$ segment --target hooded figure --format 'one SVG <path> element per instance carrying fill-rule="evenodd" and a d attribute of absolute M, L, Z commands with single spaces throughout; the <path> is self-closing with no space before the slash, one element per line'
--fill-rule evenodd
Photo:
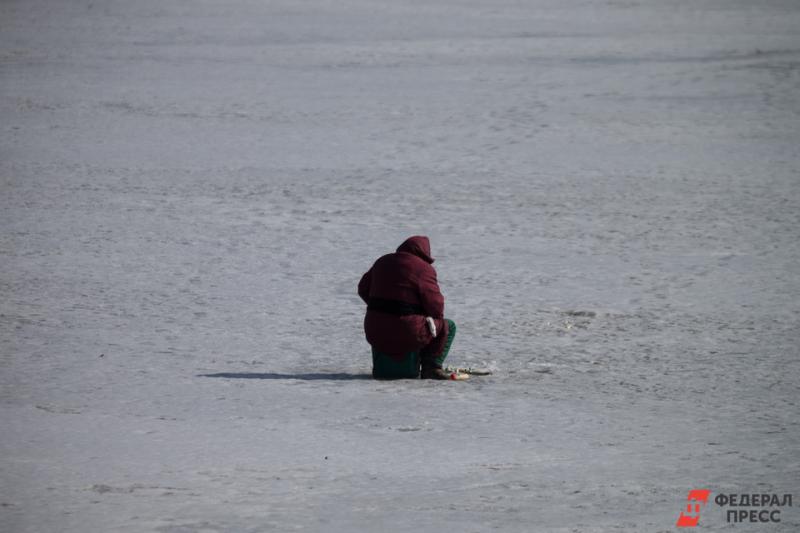
<path fill-rule="evenodd" d="M 373 357 L 378 352 L 398 362 L 410 356 L 419 356 L 423 378 L 449 379 L 449 375 L 441 369 L 455 334 L 455 323 L 444 318 L 444 298 L 439 289 L 436 272 L 432 265 L 434 260 L 431 256 L 429 239 L 424 236 L 414 236 L 409 238 L 398 247 L 396 252 L 380 257 L 362 277 L 358 286 L 358 294 L 368 307 L 364 322 L 366 338 L 373 349 Z M 419 368 L 415 362 L 416 369 L 413 373 L 419 374 Z M 373 374 L 379 376 L 374 367 Z"/>

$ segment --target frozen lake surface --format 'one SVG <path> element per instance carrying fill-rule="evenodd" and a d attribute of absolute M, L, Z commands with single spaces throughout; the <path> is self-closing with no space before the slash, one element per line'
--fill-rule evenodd
<path fill-rule="evenodd" d="M 439 532 L 517 532 L 672 531 L 690 488 L 719 493 L 794 493 L 795 507 L 783 508 L 781 524 L 729 525 L 723 508 L 711 503 L 700 513 L 703 530 L 797 531 L 800 526 L 800 426 L 800 4 L 793 0 L 616 1 L 504 0 L 16 1 L 0 3 L 0 530 L 10 532 Z M 495 375 L 466 382 L 373 382 L 356 283 L 373 260 L 413 234 L 429 234 L 449 317 L 459 325 L 450 363 L 493 367 Z"/>

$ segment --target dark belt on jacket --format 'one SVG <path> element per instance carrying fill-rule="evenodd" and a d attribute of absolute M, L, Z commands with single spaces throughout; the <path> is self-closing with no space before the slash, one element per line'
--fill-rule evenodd
<path fill-rule="evenodd" d="M 424 311 L 420 305 L 412 304 L 395 300 L 379 298 L 370 298 L 368 304 L 367 309 L 371 311 L 377 311 L 400 316 L 413 315 L 425 315 Z"/>

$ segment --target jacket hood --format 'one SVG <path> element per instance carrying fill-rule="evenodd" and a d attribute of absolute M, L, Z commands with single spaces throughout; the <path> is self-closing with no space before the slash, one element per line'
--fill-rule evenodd
<path fill-rule="evenodd" d="M 429 239 L 425 236 L 412 236 L 402 243 L 397 249 L 398 253 L 403 252 L 412 254 L 417 256 L 431 264 L 435 261 L 431 256 Z"/>

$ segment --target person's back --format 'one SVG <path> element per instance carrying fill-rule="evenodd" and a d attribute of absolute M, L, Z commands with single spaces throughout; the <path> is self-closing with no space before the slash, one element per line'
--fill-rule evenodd
<path fill-rule="evenodd" d="M 447 379 L 447 375 L 441 370 L 455 333 L 455 323 L 444 318 L 444 298 L 440 292 L 427 237 L 415 236 L 406 240 L 395 253 L 384 255 L 362 276 L 358 289 L 359 295 L 368 306 L 364 324 L 367 340 L 373 348 L 392 357 L 400 358 L 411 352 L 420 352 L 423 377 Z"/>

